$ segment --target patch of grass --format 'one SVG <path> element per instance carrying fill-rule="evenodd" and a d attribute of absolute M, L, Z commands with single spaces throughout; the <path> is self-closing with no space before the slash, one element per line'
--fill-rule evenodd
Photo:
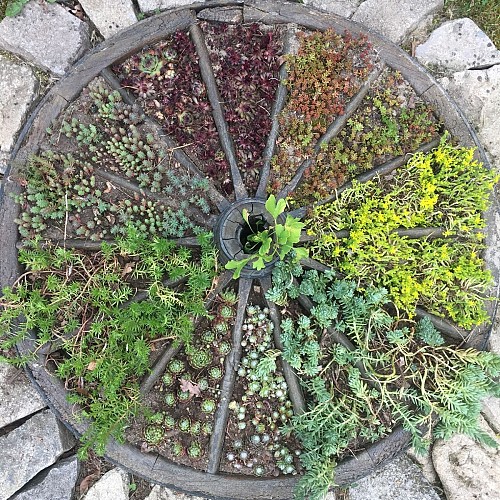
<path fill-rule="evenodd" d="M 450 19 L 464 17 L 469 17 L 489 36 L 497 48 L 500 46 L 500 2 L 497 0 L 445 0 L 446 15 L 450 17 Z"/>

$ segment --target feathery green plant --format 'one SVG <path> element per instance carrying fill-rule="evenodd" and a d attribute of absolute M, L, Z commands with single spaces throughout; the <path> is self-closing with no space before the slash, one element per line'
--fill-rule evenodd
<path fill-rule="evenodd" d="M 82 438 L 83 444 L 80 453 L 85 454 L 91 445 L 101 454 L 110 435 L 121 440 L 127 420 L 141 409 L 138 381 L 149 369 L 150 342 L 156 338 L 167 336 L 175 343 L 185 343 L 187 350 L 191 344 L 194 317 L 207 315 L 204 305 L 204 299 L 213 282 L 216 266 L 216 253 L 209 234 L 200 235 L 201 252 L 198 256 L 168 240 L 158 238 L 144 239 L 132 227 L 125 238 L 119 239 L 116 245 L 103 244 L 101 251 L 92 255 L 59 247 L 40 248 L 36 240 L 21 250 L 19 260 L 28 270 L 12 288 L 5 288 L 0 303 L 0 349 L 8 349 L 32 334 L 36 334 L 35 347 L 51 345 L 62 354 L 57 357 L 56 375 L 64 380 L 70 391 L 69 401 L 83 405 L 83 415 L 92 418 L 91 426 Z M 135 280 L 141 280 L 149 295 L 145 300 L 133 301 Z M 185 285 L 177 289 L 164 286 L 164 279 L 183 279 Z M 0 357 L 3 362 L 24 363 L 26 359 Z"/>

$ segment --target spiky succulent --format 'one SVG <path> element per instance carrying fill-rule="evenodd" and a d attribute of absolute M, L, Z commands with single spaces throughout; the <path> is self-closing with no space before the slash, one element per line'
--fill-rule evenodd
<path fill-rule="evenodd" d="M 151 444 L 155 445 L 162 441 L 164 437 L 164 431 L 162 427 L 158 425 L 150 425 L 145 428 L 144 433 L 144 437 L 148 444 Z"/>
<path fill-rule="evenodd" d="M 223 374 L 222 369 L 222 368 L 218 366 L 213 366 L 215 367 L 211 367 L 209 371 L 209 377 L 214 380 L 216 381 L 221 379 Z"/>
<path fill-rule="evenodd" d="M 182 361 L 178 359 L 175 359 L 171 360 L 168 366 L 169 369 L 171 373 L 175 374 L 179 374 L 183 371 L 185 367 L 183 361 Z"/>
<path fill-rule="evenodd" d="M 188 448 L 187 452 L 190 457 L 193 458 L 198 458 L 202 456 L 202 449 L 201 444 L 197 441 L 193 441 Z"/>
<path fill-rule="evenodd" d="M 201 404 L 200 407 L 201 411 L 208 414 L 213 414 L 215 411 L 217 406 L 215 400 L 211 399 L 204 399 Z"/>
<path fill-rule="evenodd" d="M 205 368 L 211 364 L 212 360 L 212 355 L 210 351 L 206 349 L 199 348 L 194 350 L 190 353 L 188 357 L 188 361 L 192 368 L 199 370 Z"/>
<path fill-rule="evenodd" d="M 178 422 L 178 427 L 180 431 L 184 432 L 188 432 L 190 428 L 191 424 L 191 421 L 189 417 L 182 417 Z"/>
<path fill-rule="evenodd" d="M 171 392 L 167 392 L 164 397 L 164 401 L 166 405 L 170 407 L 174 407 L 176 404 L 177 399 L 174 393 Z"/>
<path fill-rule="evenodd" d="M 166 415 L 164 419 L 164 425 L 165 429 L 170 430 L 174 429 L 175 427 L 175 418 L 171 415 Z"/>
<path fill-rule="evenodd" d="M 177 457 L 183 455 L 184 453 L 184 448 L 182 444 L 179 440 L 175 440 L 171 443 L 170 447 L 172 454 Z"/>
<path fill-rule="evenodd" d="M 171 372 L 167 371 L 163 374 L 162 380 L 165 385 L 165 386 L 169 387 L 173 384 L 174 380 L 174 378 Z"/>

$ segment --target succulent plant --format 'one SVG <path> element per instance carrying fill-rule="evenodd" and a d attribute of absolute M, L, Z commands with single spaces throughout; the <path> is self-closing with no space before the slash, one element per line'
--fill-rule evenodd
<path fill-rule="evenodd" d="M 209 345 L 215 340 L 215 336 L 214 332 L 210 330 L 205 330 L 201 335 L 201 339 L 205 344 Z"/>
<path fill-rule="evenodd" d="M 202 369 L 208 367 L 212 362 L 212 355 L 210 351 L 202 348 L 199 348 L 192 351 L 188 356 L 188 361 L 192 368 L 197 369 Z"/>
<path fill-rule="evenodd" d="M 202 426 L 200 421 L 196 420 L 191 423 L 189 430 L 189 432 L 190 434 L 196 436 L 200 434 L 201 432 Z"/>
<path fill-rule="evenodd" d="M 200 390 L 201 391 L 206 391 L 209 387 L 209 383 L 207 378 L 203 377 L 204 378 L 200 378 L 197 382 L 198 387 Z"/>
<path fill-rule="evenodd" d="M 211 379 L 216 381 L 221 379 L 223 375 L 223 373 L 222 368 L 218 366 L 214 366 L 209 369 L 209 376 Z"/>
<path fill-rule="evenodd" d="M 175 440 L 171 442 L 170 448 L 173 455 L 177 457 L 183 455 L 184 453 L 184 448 L 182 444 L 179 440 Z"/>
<path fill-rule="evenodd" d="M 230 342 L 223 340 L 219 342 L 217 346 L 217 349 L 220 354 L 225 356 L 226 355 L 231 351 L 231 346 Z"/>
<path fill-rule="evenodd" d="M 202 450 L 201 444 L 197 441 L 193 441 L 190 445 L 187 450 L 187 454 L 192 458 L 199 458 L 203 455 Z"/>
<path fill-rule="evenodd" d="M 145 428 L 144 433 L 144 437 L 148 444 L 152 444 L 155 445 L 162 441 L 164 437 L 164 431 L 162 427 L 158 425 L 150 425 Z"/>
<path fill-rule="evenodd" d="M 176 405 L 177 399 L 174 393 L 170 392 L 166 392 L 164 396 L 164 401 L 166 405 L 170 407 L 174 407 Z"/>
<path fill-rule="evenodd" d="M 165 429 L 170 430 L 174 429 L 175 427 L 175 418 L 171 415 L 166 415 L 164 419 L 164 425 Z"/>
<path fill-rule="evenodd" d="M 161 412 L 156 412 L 150 416 L 150 422 L 154 424 L 160 424 L 163 422 L 165 414 Z"/>
<path fill-rule="evenodd" d="M 174 382 L 174 378 L 171 372 L 167 371 L 163 374 L 162 380 L 166 387 L 170 387 L 173 383 Z"/>
<path fill-rule="evenodd" d="M 178 422 L 178 427 L 180 431 L 184 432 L 188 432 L 191 426 L 191 421 L 189 417 L 182 417 Z"/>
<path fill-rule="evenodd" d="M 212 414 L 216 411 L 217 406 L 216 402 L 212 399 L 204 399 L 201 404 L 200 407 L 201 411 L 208 414 Z"/>
<path fill-rule="evenodd" d="M 178 374 L 182 372 L 185 368 L 184 362 L 178 359 L 175 359 L 171 360 L 168 366 L 169 371 L 174 374 Z"/>

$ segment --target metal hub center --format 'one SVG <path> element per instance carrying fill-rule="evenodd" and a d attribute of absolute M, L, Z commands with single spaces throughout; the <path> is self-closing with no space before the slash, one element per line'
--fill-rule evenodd
<path fill-rule="evenodd" d="M 219 259 L 224 266 L 229 260 L 239 260 L 252 255 L 245 250 L 245 245 L 248 241 L 248 236 L 254 232 L 258 231 L 260 226 L 271 225 L 275 222 L 265 208 L 265 199 L 247 198 L 239 201 L 232 204 L 220 215 L 214 228 L 214 237 L 215 243 L 219 250 Z M 245 266 L 240 275 L 247 278 L 260 277 L 270 274 L 277 258 L 269 262 L 263 270 L 255 270 L 250 263 Z M 245 221 L 242 214 L 244 209 L 248 210 L 250 225 Z M 255 247 L 255 253 L 259 249 Z"/>

